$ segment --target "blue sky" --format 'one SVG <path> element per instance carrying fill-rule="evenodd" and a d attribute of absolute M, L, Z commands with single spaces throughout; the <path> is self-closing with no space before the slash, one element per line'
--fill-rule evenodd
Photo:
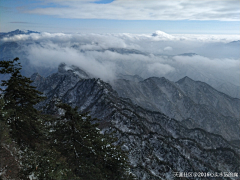
<path fill-rule="evenodd" d="M 99 1 L 89 0 L 70 0 L 66 1 L 62 0 L 0 0 L 0 32 L 6 32 L 18 29 L 50 32 L 79 33 L 152 33 L 158 30 L 171 34 L 240 34 L 240 5 L 239 0 L 203 0 L 199 1 L 187 0 L 180 1 L 176 0 L 171 1 L 167 0 L 103 0 Z"/>

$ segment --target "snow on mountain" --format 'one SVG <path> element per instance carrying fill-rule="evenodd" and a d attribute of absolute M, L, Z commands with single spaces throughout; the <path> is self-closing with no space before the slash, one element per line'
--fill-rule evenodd
<path fill-rule="evenodd" d="M 201 128 L 207 131 L 221 135 L 227 139 L 230 140 L 240 139 L 240 134 L 239 119 L 240 121 L 239 112 L 240 100 L 229 96 L 216 90 L 207 84 L 198 81 L 194 81 L 187 77 L 184 78 L 175 83 L 165 78 L 152 77 L 141 81 L 134 81 L 122 79 L 117 80 L 113 83 L 113 87 L 121 97 L 128 98 L 138 105 L 148 109 L 161 112 L 172 118 L 182 121 L 183 124 L 190 128 Z"/>
<path fill-rule="evenodd" d="M 153 179 L 153 180 L 170 178 L 173 179 L 174 172 L 212 172 L 219 171 L 224 172 L 228 171 L 235 172 L 239 171 L 240 160 L 238 155 L 240 151 L 237 146 L 233 146 L 227 141 L 220 136 L 209 133 L 201 129 L 189 129 L 181 125 L 181 123 L 159 112 L 147 110 L 133 104 L 130 99 L 120 98 L 110 85 L 99 79 L 90 78 L 86 79 L 79 77 L 73 71 L 66 68 L 59 68 L 60 72 L 55 73 L 45 78 L 35 74 L 32 78 L 38 90 L 43 91 L 47 98 L 44 102 L 40 103 L 37 107 L 47 113 L 58 114 L 58 109 L 55 105 L 60 101 L 67 103 L 74 107 L 77 106 L 80 112 L 90 111 L 92 117 L 100 118 L 100 128 L 106 132 L 116 131 L 116 135 L 119 143 L 123 143 L 123 149 L 128 153 L 131 164 L 131 172 L 135 174 L 138 179 Z M 180 91 L 173 96 L 180 98 Z M 168 84 L 168 80 L 162 79 L 162 81 Z"/>

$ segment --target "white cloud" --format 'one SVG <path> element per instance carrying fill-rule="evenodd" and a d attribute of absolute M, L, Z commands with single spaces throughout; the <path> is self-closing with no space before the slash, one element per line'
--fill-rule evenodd
<path fill-rule="evenodd" d="M 157 31 L 153 33 L 152 36 L 162 40 L 172 40 L 177 39 L 175 37 L 166 33 L 162 31 Z"/>
<path fill-rule="evenodd" d="M 172 51 L 174 49 L 172 47 L 168 46 L 164 48 L 164 51 Z"/>
<path fill-rule="evenodd" d="M 239 4 L 239 0 L 203 0 L 199 1 L 193 0 L 174 0 L 170 1 L 164 0 L 152 0 L 148 1 L 140 0 L 116 0 L 110 3 L 106 4 L 97 4 L 90 0 L 79 0 L 81 1 L 73 0 L 64 1 L 62 0 L 45 0 L 45 7 L 33 9 L 25 11 L 26 13 L 39 14 L 50 15 L 57 16 L 63 18 L 95 19 L 107 19 L 130 20 L 211 20 L 234 21 L 240 21 L 239 13 L 240 14 Z M 47 3 L 55 3 L 57 7 L 47 7 Z"/>
<path fill-rule="evenodd" d="M 130 74 L 132 75 L 137 74 L 145 78 L 153 76 L 165 76 L 172 80 L 177 80 L 187 75 L 195 79 L 202 77 L 220 79 L 226 82 L 232 82 L 239 85 L 239 63 L 240 57 L 238 44 L 229 45 L 228 42 L 240 40 L 240 36 L 214 35 L 171 35 L 161 32 L 156 36 L 142 34 L 138 35 L 134 34 L 79 34 L 47 33 L 24 35 L 19 35 L 4 38 L 2 42 L 14 41 L 24 45 L 22 49 L 31 63 L 39 66 L 56 67 L 59 63 L 64 62 L 70 65 L 76 65 L 89 73 L 106 81 L 112 81 L 118 73 Z M 196 56 L 177 56 L 184 53 L 194 53 L 199 54 Z"/>
<path fill-rule="evenodd" d="M 175 39 L 183 41 L 185 40 L 189 41 L 193 41 L 204 42 L 204 43 L 209 42 L 226 42 L 224 43 L 228 42 L 233 41 L 240 39 L 240 35 L 219 35 L 203 34 L 174 34 Z"/>
<path fill-rule="evenodd" d="M 185 71 L 186 75 L 191 77 L 195 79 L 195 80 L 199 80 L 203 81 L 204 78 L 207 80 L 212 78 L 213 79 L 222 80 L 222 84 L 224 82 L 229 82 L 236 85 L 240 86 L 240 59 L 218 58 L 209 58 L 197 55 L 195 56 L 188 57 L 186 56 L 176 56 L 173 58 L 175 62 L 171 63 L 170 63 L 173 67 L 181 69 L 181 71 Z M 205 76 L 205 77 L 201 77 L 201 76 Z"/>
<path fill-rule="evenodd" d="M 5 37 L 2 39 L 0 41 L 26 41 L 28 40 L 33 41 L 37 41 L 50 40 L 54 42 L 82 42 L 90 44 L 93 44 L 97 42 L 101 44 L 102 46 L 106 45 L 110 47 L 126 47 L 126 42 L 134 43 L 134 47 L 141 41 L 147 42 L 146 41 L 150 42 L 169 41 L 179 41 L 184 42 L 182 41 L 204 42 L 202 43 L 211 42 L 229 42 L 234 41 L 240 39 L 240 35 L 215 35 L 193 34 L 174 34 L 170 35 L 162 31 L 155 31 L 152 35 L 148 34 L 132 34 L 128 33 L 108 34 L 93 34 L 95 33 L 87 34 L 77 34 L 51 33 L 43 32 L 39 34 L 37 33 L 33 33 L 29 35 L 23 34 L 16 35 L 9 37 Z"/>
<path fill-rule="evenodd" d="M 100 62 L 95 58 L 79 52 L 76 50 L 72 48 L 66 47 L 59 47 L 58 45 L 49 43 L 43 46 L 43 44 L 39 46 L 40 45 L 32 45 L 27 49 L 28 53 L 28 59 L 32 61 L 31 62 L 32 64 L 37 66 L 56 67 L 61 63 L 64 62 L 70 65 L 75 65 L 81 68 L 92 75 L 107 81 L 112 81 L 115 76 L 115 71 L 114 64 L 110 62 L 104 61 L 106 62 Z"/>
<path fill-rule="evenodd" d="M 151 73 L 153 77 L 154 76 L 161 77 L 171 72 L 174 72 L 175 70 L 175 68 L 170 65 L 166 64 L 161 64 L 163 63 L 155 62 L 157 63 L 148 64 L 147 67 L 150 75 Z"/>

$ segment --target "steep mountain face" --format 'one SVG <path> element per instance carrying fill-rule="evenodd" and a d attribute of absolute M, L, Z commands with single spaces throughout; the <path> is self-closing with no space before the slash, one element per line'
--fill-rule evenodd
<path fill-rule="evenodd" d="M 229 171 L 234 172 L 239 172 L 240 159 L 239 156 L 240 152 L 239 148 L 230 144 L 220 136 L 212 134 L 200 129 L 189 129 L 181 125 L 178 121 L 174 120 L 159 112 L 155 112 L 147 110 L 135 105 L 128 99 L 120 98 L 110 85 L 98 79 L 90 78 L 82 71 L 73 67 L 66 67 L 63 63 L 59 67 L 58 72 L 46 78 L 41 77 L 38 73 L 31 76 L 35 86 L 47 96 L 46 100 L 38 105 L 37 108 L 49 113 L 62 114 L 55 105 L 60 100 L 73 106 L 78 106 L 81 112 L 89 111 L 93 117 L 100 119 L 100 126 L 103 131 L 109 131 L 116 130 L 116 135 L 119 139 L 119 143 L 123 142 L 122 150 L 128 152 L 131 165 L 131 171 L 140 179 L 174 179 L 174 172 L 225 172 Z M 225 180 L 230 178 L 221 178 Z"/>
<path fill-rule="evenodd" d="M 236 98 L 233 98 L 217 91 L 205 83 L 200 82 L 196 82 L 186 77 L 176 83 L 170 81 L 165 78 L 160 78 L 152 77 L 139 82 L 122 79 L 116 80 L 113 87 L 121 97 L 129 98 L 138 105 L 151 110 L 162 112 L 168 116 L 177 120 L 181 121 L 181 123 L 189 128 L 201 128 L 209 132 L 218 134 L 229 140 L 233 140 L 240 139 L 239 116 L 239 110 L 240 100 Z"/>
<path fill-rule="evenodd" d="M 207 84 L 203 82 L 198 81 L 194 81 L 188 77 L 184 77 L 184 78 L 176 82 L 179 86 L 182 91 L 196 103 L 214 107 L 218 112 L 226 116 L 232 116 L 230 117 L 240 118 L 239 112 L 240 106 L 240 99 L 234 98 L 231 97 L 225 94 L 218 91 Z"/>

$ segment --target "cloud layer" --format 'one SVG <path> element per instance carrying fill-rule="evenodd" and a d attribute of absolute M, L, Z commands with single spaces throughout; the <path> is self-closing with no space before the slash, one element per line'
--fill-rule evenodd
<path fill-rule="evenodd" d="M 40 8 L 31 8 L 31 10 L 25 10 L 26 13 L 37 14 L 50 15 L 57 16 L 63 18 L 93 19 L 105 19 L 128 20 L 210 20 L 233 21 L 240 21 L 239 13 L 240 15 L 239 0 L 203 0 L 199 1 L 191 0 L 171 0 L 173 1 L 165 0 L 151 0 L 147 1 L 141 0 L 114 0 L 113 2 L 106 4 L 99 4 L 94 0 L 70 0 L 66 1 L 60 0 L 43 0 L 44 5 Z"/>
<path fill-rule="evenodd" d="M 64 62 L 70 65 L 76 65 L 95 77 L 99 77 L 106 81 L 112 81 L 116 78 L 118 74 L 139 75 L 144 78 L 155 76 L 160 77 L 164 76 L 175 81 L 185 76 L 188 76 L 194 79 L 209 82 L 213 79 L 221 82 L 230 82 L 239 86 L 240 69 L 239 68 L 240 57 L 239 48 L 240 36 L 226 35 L 170 35 L 160 31 L 151 34 L 85 34 L 41 33 L 39 34 L 35 33 L 28 35 L 18 35 L 3 38 L 0 43 L 13 41 L 19 43 L 25 58 L 29 60 L 31 64 L 36 66 L 57 67 L 59 63 Z"/>

